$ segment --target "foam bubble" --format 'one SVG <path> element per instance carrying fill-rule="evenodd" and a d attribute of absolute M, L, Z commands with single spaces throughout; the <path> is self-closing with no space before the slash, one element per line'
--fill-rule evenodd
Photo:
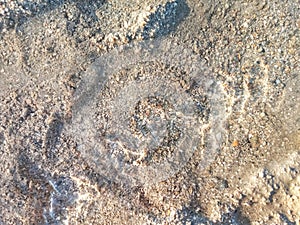
<path fill-rule="evenodd" d="M 93 168 L 109 179 L 130 186 L 152 184 L 166 179 L 180 171 L 192 157 L 194 151 L 198 150 L 202 152 L 202 160 L 198 163 L 203 169 L 213 160 L 222 140 L 223 129 L 225 118 L 224 96 L 221 86 L 214 80 L 211 72 L 200 59 L 189 50 L 169 40 L 156 40 L 121 47 L 99 58 L 87 71 L 78 90 L 76 91 L 72 125 L 70 129 L 77 140 L 79 149 Z"/>
<path fill-rule="evenodd" d="M 291 132 L 300 131 L 300 76 L 298 75 L 292 79 L 288 81 L 285 89 L 284 98 L 282 102 L 280 107 L 281 109 L 280 113 L 284 123 L 285 123 L 290 133 Z"/>

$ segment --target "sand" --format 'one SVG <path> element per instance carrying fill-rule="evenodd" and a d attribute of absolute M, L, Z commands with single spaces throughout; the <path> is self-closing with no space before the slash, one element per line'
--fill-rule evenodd
<path fill-rule="evenodd" d="M 11 1 L 0 1 L 0 220 L 1 224 L 300 224 L 300 84 L 300 31 L 300 4 L 296 1 L 207 1 L 181 0 L 117 1 L 45 0 Z"/>

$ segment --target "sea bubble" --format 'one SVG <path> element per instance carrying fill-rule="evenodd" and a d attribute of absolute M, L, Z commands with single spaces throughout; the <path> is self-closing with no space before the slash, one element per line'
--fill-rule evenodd
<path fill-rule="evenodd" d="M 283 100 L 280 105 L 280 115 L 284 122 L 289 132 L 299 132 L 300 130 L 300 75 L 297 75 L 291 79 L 287 82 L 284 94 L 284 96 Z"/>
<path fill-rule="evenodd" d="M 75 94 L 74 101 L 72 123 L 69 129 L 77 141 L 79 150 L 93 168 L 110 180 L 129 186 L 148 185 L 165 180 L 177 173 L 188 163 L 195 151 L 200 151 L 201 159 L 198 163 L 200 168 L 206 168 L 214 159 L 220 147 L 222 140 L 225 115 L 224 93 L 221 86 L 214 78 L 211 71 L 201 59 L 190 50 L 172 41 L 167 39 L 148 41 L 122 46 L 98 58 L 87 70 Z"/>
<path fill-rule="evenodd" d="M 280 145 L 285 145 L 285 152 L 300 152 L 300 76 L 296 75 L 290 79 L 286 84 L 282 101 L 279 105 L 279 109 L 277 115 L 278 121 L 281 121 L 282 125 L 281 129 L 284 135 L 280 138 L 281 142 Z"/>

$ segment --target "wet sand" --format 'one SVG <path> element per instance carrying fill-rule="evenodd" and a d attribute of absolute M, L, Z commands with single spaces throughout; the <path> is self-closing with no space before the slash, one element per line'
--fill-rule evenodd
<path fill-rule="evenodd" d="M 192 1 L 110 1 L 52 1 L 0 1 L 0 224 L 300 224 L 300 218 L 300 122 L 299 60 L 300 38 L 300 4 L 295 1 Z M 186 134 L 190 134 L 191 126 L 184 126 L 178 111 L 187 118 L 187 111 L 179 110 L 184 103 L 183 98 L 196 103 L 195 118 L 201 130 L 191 155 L 182 164 L 176 164 L 176 173 L 159 173 L 164 179 L 132 185 L 133 174 L 116 169 L 116 164 L 109 163 L 110 167 L 101 167 L 97 160 L 93 160 L 100 151 L 94 151 L 95 157 L 88 157 L 86 148 L 91 142 L 88 135 L 84 146 L 79 137 L 82 133 L 92 135 L 95 140 L 104 140 L 104 151 L 119 149 L 123 162 L 142 167 L 149 165 L 147 160 L 159 162 L 163 158 L 176 151 L 177 141 Z M 119 142 L 126 143 L 128 133 L 114 136 L 124 125 L 118 116 L 128 112 L 121 107 L 131 104 L 129 88 L 136 104 L 131 114 L 130 134 L 137 138 L 137 143 L 149 135 L 148 129 L 154 120 L 168 124 L 174 110 L 174 127 L 167 125 L 167 137 L 156 153 L 148 157 L 147 151 L 141 159 L 132 154 L 124 154 Z M 172 43 L 172 52 L 162 45 L 151 56 L 157 57 L 152 64 L 142 61 L 133 61 L 139 57 L 128 54 L 127 45 L 138 46 L 142 43 L 158 43 Z M 115 55 L 117 50 L 121 62 L 131 61 L 130 65 L 114 72 L 104 84 L 97 77 L 102 75 L 98 62 Z M 89 92 L 81 87 L 91 88 L 94 97 L 83 99 L 93 105 L 92 117 L 76 100 L 83 91 L 83 96 Z M 222 130 L 221 137 L 213 140 L 216 145 L 211 145 L 210 131 L 217 136 L 212 122 L 222 114 L 222 124 L 216 130 Z M 209 77 L 220 89 L 217 101 L 211 101 L 210 91 L 218 89 L 204 89 Z M 136 87 L 144 87 L 149 98 L 140 99 Z M 161 95 L 162 83 L 169 83 L 173 90 Z M 73 126 L 79 108 L 83 126 Z M 155 135 L 160 137 L 160 125 L 154 124 Z M 108 118 L 123 125 L 116 130 Z M 199 64 L 201 69 L 197 77 L 191 74 Z M 97 68 L 96 81 L 91 82 L 93 68 Z M 161 77 L 163 82 L 158 82 L 156 88 L 148 80 L 155 82 Z M 178 106 L 169 99 L 178 97 Z M 134 149 L 133 144 L 128 142 L 126 148 Z M 113 179 L 115 173 L 121 179 Z M 213 154 L 206 150 L 214 148 Z M 111 106 L 118 108 L 111 111 Z"/>

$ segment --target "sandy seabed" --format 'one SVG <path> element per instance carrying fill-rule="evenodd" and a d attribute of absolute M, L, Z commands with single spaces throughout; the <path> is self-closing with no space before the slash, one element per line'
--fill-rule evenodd
<path fill-rule="evenodd" d="M 275 1 L 175 0 L 120 1 L 46 0 L 0 1 L 0 224 L 242 224 L 300 224 L 300 68 L 300 1 Z M 149 171 L 153 163 L 162 166 Z M 170 164 L 162 164 L 163 159 L 169 159 Z"/>

